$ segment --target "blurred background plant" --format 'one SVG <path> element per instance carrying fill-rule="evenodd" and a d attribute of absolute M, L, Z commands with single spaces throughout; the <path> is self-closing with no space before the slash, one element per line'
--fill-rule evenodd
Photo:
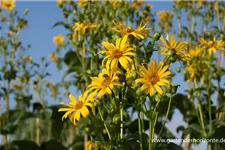
<path fill-rule="evenodd" d="M 225 6 L 223 2 L 216 1 L 212 2 L 206 1 L 173 1 L 173 10 L 169 11 L 165 10 L 153 13 L 151 4 L 141 1 L 60 1 L 56 4 L 62 12 L 64 20 L 56 22 L 53 27 L 65 27 L 66 37 L 60 33 L 52 39 L 57 48 L 49 54 L 49 59 L 42 57 L 38 63 L 33 61 L 31 56 L 26 55 L 27 50 L 31 49 L 31 45 L 24 45 L 20 38 L 21 30 L 27 30 L 28 22 L 26 18 L 29 9 L 24 10 L 22 15 L 15 10 L 15 1 L 1 1 L 0 14 L 1 23 L 0 28 L 1 32 L 0 39 L 0 83 L 1 87 L 0 94 L 0 128 L 3 144 L 0 148 L 4 150 L 15 149 L 46 149 L 70 149 L 178 149 L 191 149 L 191 145 L 198 145 L 198 142 L 186 142 L 179 145 L 172 143 L 161 143 L 151 142 L 152 138 L 163 139 L 181 138 L 186 139 L 219 139 L 224 138 L 225 123 L 224 118 L 224 89 L 223 76 L 225 72 L 224 67 L 224 56 Z M 100 100 L 94 101 L 95 115 L 91 113 L 89 118 L 82 118 L 76 126 L 68 120 L 62 121 L 63 112 L 58 112 L 60 102 L 65 101 L 70 93 L 80 95 L 85 92 L 92 81 L 90 77 L 96 77 L 103 68 L 102 63 L 104 56 L 99 53 L 105 48 L 103 42 L 115 43 L 117 39 L 127 35 L 130 46 L 135 50 L 137 58 L 133 58 L 134 64 L 149 63 L 151 58 L 160 57 L 173 71 L 170 82 L 173 83 L 177 74 L 181 73 L 188 84 L 187 93 L 176 93 L 178 86 L 172 84 L 168 87 L 163 89 L 163 95 L 159 94 L 160 90 L 153 94 L 144 93 L 138 85 L 134 84 L 134 80 L 140 77 L 135 69 L 126 70 L 123 65 L 119 66 L 121 72 L 119 76 L 120 88 L 114 88 L 112 96 L 105 94 Z M 182 137 L 176 137 L 165 124 L 174 117 L 175 110 L 179 110 L 187 126 L 179 126 L 176 132 L 182 132 Z M 48 80 L 51 75 L 48 70 L 49 63 L 54 63 L 62 79 L 58 84 Z M 208 149 L 224 149 L 224 143 L 207 143 Z M 175 73 L 174 66 L 178 66 Z M 143 28 L 152 28 L 144 31 Z M 70 90 L 75 87 L 76 91 Z"/>

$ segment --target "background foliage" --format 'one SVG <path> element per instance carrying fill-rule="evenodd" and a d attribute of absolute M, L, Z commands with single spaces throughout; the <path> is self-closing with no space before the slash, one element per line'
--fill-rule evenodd
<path fill-rule="evenodd" d="M 170 139 L 176 138 L 191 139 L 214 139 L 224 138 L 225 123 L 224 118 L 224 83 L 223 76 L 225 72 L 224 67 L 224 44 L 219 48 L 217 41 L 224 42 L 225 22 L 225 7 L 223 2 L 213 2 L 201 1 L 189 2 L 181 1 L 173 2 L 173 10 L 152 13 L 154 6 L 138 1 L 108 1 L 104 2 L 92 1 L 58 1 L 57 5 L 65 18 L 52 25 L 53 29 L 61 26 L 66 29 L 66 36 L 57 39 L 53 39 L 57 47 L 48 57 L 54 62 L 63 79 L 57 83 L 48 82 L 47 78 L 52 74 L 48 70 L 50 61 L 47 57 L 40 58 L 41 63 L 37 63 L 32 60 L 32 56 L 27 56 L 26 52 L 30 49 L 30 45 L 24 45 L 20 38 L 21 30 L 25 30 L 30 21 L 25 19 L 29 10 L 24 10 L 23 14 L 14 10 L 7 10 L 0 7 L 1 30 L 0 41 L 0 59 L 1 63 L 0 72 L 0 100 L 3 105 L 0 112 L 0 129 L 3 143 L 0 147 L 1 150 L 16 149 L 22 150 L 29 149 L 45 150 L 84 149 L 85 144 L 90 138 L 89 133 L 92 137 L 98 136 L 93 133 L 93 125 L 84 117 L 76 127 L 67 120 L 63 121 L 61 119 L 64 113 L 58 112 L 60 106 L 58 101 L 63 101 L 68 94 L 74 92 L 69 89 L 74 86 L 82 94 L 91 82 L 90 77 L 97 76 L 100 70 L 103 57 L 99 52 L 103 47 L 101 42 L 106 41 L 113 43 L 122 35 L 111 29 L 121 22 L 136 29 L 143 20 L 148 22 L 147 27 L 151 28 L 149 33 L 152 39 L 157 34 L 165 36 L 172 33 L 176 34 L 177 38 L 188 42 L 188 50 L 184 53 L 192 58 L 189 62 L 177 59 L 176 65 L 170 64 L 179 67 L 174 70 L 173 80 L 178 73 L 182 74 L 188 85 L 185 95 L 174 91 L 168 115 L 169 96 L 163 97 L 156 95 L 152 105 L 157 108 L 158 117 L 154 132 L 157 138 Z M 117 145 L 109 149 L 140 149 L 140 136 L 138 132 L 138 126 L 137 111 L 143 112 L 133 101 L 141 99 L 135 89 L 130 88 L 125 97 L 127 104 L 124 110 L 124 135 L 122 139 L 116 138 L 121 130 L 116 127 L 119 123 L 117 110 L 113 111 L 102 110 L 104 120 L 109 124 L 112 135 L 115 139 L 109 140 L 104 130 L 103 135 L 109 145 Z M 132 38 L 132 44 L 138 51 L 138 62 L 149 62 L 150 57 L 157 57 L 160 41 L 146 39 L 142 40 Z M 176 132 L 182 132 L 182 137 L 176 137 L 165 125 L 165 115 L 170 120 L 175 117 L 174 110 L 179 110 L 187 126 L 179 126 Z M 152 149 L 190 149 L 191 145 L 196 145 L 200 143 L 190 143 L 179 144 L 155 143 Z M 142 149 L 148 149 L 148 129 L 149 119 L 145 112 L 146 116 L 142 123 L 144 131 L 141 135 L 143 145 Z M 74 31 L 74 23 L 92 23 L 96 26 L 85 31 L 79 30 Z M 224 149 L 224 143 L 208 143 L 208 149 Z M 95 121 L 95 128 L 100 130 L 105 127 L 99 115 Z M 213 46 L 217 52 L 211 54 L 206 51 Z M 106 96 L 96 105 L 103 106 L 102 102 L 110 98 Z M 201 47 L 201 51 L 196 55 L 198 46 Z M 10 107 L 11 102 L 16 104 L 14 108 Z M 103 143 L 96 137 L 96 143 Z"/>

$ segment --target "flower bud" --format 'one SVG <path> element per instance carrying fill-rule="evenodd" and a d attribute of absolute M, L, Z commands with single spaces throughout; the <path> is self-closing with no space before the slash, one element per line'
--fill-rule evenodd
<path fill-rule="evenodd" d="M 175 94 L 177 91 L 178 86 L 181 86 L 179 85 L 172 85 L 171 94 Z"/>
<path fill-rule="evenodd" d="M 176 54 L 176 51 L 173 49 L 168 49 L 167 51 L 167 55 L 170 56 L 172 56 Z"/>
<path fill-rule="evenodd" d="M 158 41 L 160 39 L 161 35 L 161 33 L 159 32 L 155 32 L 153 35 L 153 39 L 156 41 Z"/>
<path fill-rule="evenodd" d="M 177 58 L 177 55 L 174 55 L 169 57 L 169 61 L 172 63 L 176 62 Z"/>
<path fill-rule="evenodd" d="M 113 123 L 117 124 L 120 123 L 121 118 L 120 115 L 117 115 L 113 117 Z"/>
<path fill-rule="evenodd" d="M 161 101 L 162 97 L 160 95 L 156 95 L 155 98 L 156 103 L 157 102 Z"/>
<path fill-rule="evenodd" d="M 92 131 L 93 130 L 89 127 L 85 127 L 84 130 L 86 133 L 91 133 Z"/>
<path fill-rule="evenodd" d="M 25 15 L 29 14 L 28 13 L 28 9 L 26 8 L 23 13 Z"/>
<path fill-rule="evenodd" d="M 67 11 L 63 11 L 63 14 L 65 18 L 68 18 L 69 14 L 69 12 Z"/>
<path fill-rule="evenodd" d="M 177 68 L 176 69 L 176 70 L 179 74 L 181 71 L 181 67 Z"/>

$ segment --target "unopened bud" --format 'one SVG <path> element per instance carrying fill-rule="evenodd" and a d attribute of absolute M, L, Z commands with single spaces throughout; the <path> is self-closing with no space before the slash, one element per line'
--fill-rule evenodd
<path fill-rule="evenodd" d="M 161 35 L 161 33 L 159 32 L 155 32 L 153 35 L 153 39 L 156 41 L 158 41 L 160 39 Z"/>

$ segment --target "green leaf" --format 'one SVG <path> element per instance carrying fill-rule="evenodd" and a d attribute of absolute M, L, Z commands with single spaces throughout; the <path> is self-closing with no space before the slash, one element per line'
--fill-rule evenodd
<path fill-rule="evenodd" d="M 79 54 L 74 51 L 70 51 L 66 53 L 64 57 L 64 61 L 67 66 L 75 66 L 73 65 L 80 66 L 81 64 L 81 63 L 78 57 Z"/>
<path fill-rule="evenodd" d="M 61 107 L 58 105 L 53 105 L 55 106 L 51 106 L 50 109 L 52 109 L 52 111 L 51 120 L 53 125 L 51 129 L 51 131 L 53 138 L 58 139 L 62 138 L 61 137 L 61 133 L 63 129 L 63 126 L 65 122 L 62 121 L 62 117 L 64 114 L 64 112 L 58 112 L 58 109 Z"/>
<path fill-rule="evenodd" d="M 11 70 L 5 72 L 4 75 L 4 79 L 8 80 L 8 81 L 12 80 L 16 78 L 16 75 L 17 71 L 13 68 L 9 69 Z"/>
<path fill-rule="evenodd" d="M 183 148 L 182 147 L 177 145 L 178 144 L 173 143 L 169 143 L 168 145 L 168 149 L 171 150 L 183 150 Z"/>
<path fill-rule="evenodd" d="M 67 150 L 67 148 L 62 145 L 63 144 L 55 140 L 51 140 L 43 143 L 42 142 L 41 148 L 45 150 Z"/>
<path fill-rule="evenodd" d="M 181 132 L 185 129 L 183 125 L 181 125 L 177 127 L 176 131 L 178 134 L 181 130 Z"/>
<path fill-rule="evenodd" d="M 59 21 L 55 23 L 52 27 L 53 28 L 59 26 L 63 26 L 67 29 L 70 29 L 70 26 L 64 22 L 63 21 Z"/>
<path fill-rule="evenodd" d="M 190 125 L 185 129 L 184 130 L 182 136 L 183 139 L 184 137 L 185 139 L 186 135 L 191 134 L 192 138 L 199 138 L 203 137 L 202 129 L 201 128 L 199 124 L 196 124 L 194 123 Z"/>
<path fill-rule="evenodd" d="M 139 134 L 137 131 L 136 133 L 129 135 L 128 135 L 121 140 L 119 142 L 119 146 L 120 144 L 119 148 L 122 149 L 129 149 L 127 150 L 134 149 L 139 149 L 140 146 L 139 141 L 140 143 L 139 138 L 140 140 L 139 135 Z M 142 133 L 142 137 L 143 145 L 144 146 L 143 149 L 147 149 L 148 144 L 145 143 L 148 143 L 148 135 L 144 133 Z"/>
<path fill-rule="evenodd" d="M 213 120 L 213 125 L 215 128 L 221 126 L 225 126 L 225 121 L 223 120 Z"/>
<path fill-rule="evenodd" d="M 17 146 L 18 146 L 18 150 L 42 150 L 35 142 L 27 140 L 16 140 L 12 142 L 14 143 L 13 144 Z"/>
<path fill-rule="evenodd" d="M 63 80 L 68 74 L 75 72 L 82 72 L 83 68 L 82 70 L 82 65 L 80 61 L 78 56 L 79 54 L 73 51 L 70 51 L 66 53 L 64 57 L 64 62 L 68 67 L 68 68 L 65 72 L 63 76 Z"/>
<path fill-rule="evenodd" d="M 126 131 L 126 129 L 131 133 L 136 133 L 137 130 L 135 129 L 138 129 L 138 119 L 137 119 L 133 121 L 129 124 L 124 127 L 125 129 Z M 143 120 L 145 129 L 143 130 L 148 130 L 149 125 L 149 121 L 145 120 L 144 121 Z"/>
<path fill-rule="evenodd" d="M 21 118 L 19 119 L 24 120 L 32 118 L 35 118 L 36 117 L 35 113 L 31 112 L 22 111 L 21 114 L 22 112 Z"/>
<path fill-rule="evenodd" d="M 0 129 L 2 135 L 3 134 L 13 134 L 16 130 L 18 126 L 18 123 L 21 121 L 25 121 L 27 119 L 36 117 L 36 115 L 34 113 L 30 112 L 23 111 L 19 110 L 11 110 L 7 113 L 3 113 L 0 117 L 0 120 L 5 120 L 8 115 L 8 119 L 7 124 L 5 124 L 1 130 Z"/>
<path fill-rule="evenodd" d="M 180 94 L 176 94 L 173 98 L 171 106 L 173 108 L 177 108 L 181 113 L 184 117 L 184 121 L 190 123 L 197 119 L 196 113 L 194 107 L 195 109 L 195 107 L 194 103 L 187 98 L 187 95 Z"/>
<path fill-rule="evenodd" d="M 32 95 L 28 96 L 20 94 L 16 94 L 15 100 L 18 102 L 22 102 L 28 106 L 29 107 L 30 106 L 30 102 L 32 98 Z"/>
<path fill-rule="evenodd" d="M 3 133 L 4 135 L 7 134 L 13 134 L 16 130 L 18 126 L 17 125 L 9 124 L 7 122 L 7 126 L 6 124 L 3 129 L 0 130 L 2 135 Z"/>
<path fill-rule="evenodd" d="M 155 133 L 158 135 L 161 129 L 163 127 L 163 131 L 162 129 L 161 136 L 161 137 L 166 138 L 164 137 L 172 139 L 176 138 L 173 134 L 165 125 L 164 128 L 163 125 L 163 123 L 159 122 L 157 122 L 155 128 Z"/>
<path fill-rule="evenodd" d="M 224 112 L 225 112 L 225 105 L 224 105 L 220 107 L 216 110 L 217 113 Z"/>
<path fill-rule="evenodd" d="M 1 115 L 0 120 L 4 120 L 2 121 L 6 120 L 7 116 L 8 118 L 8 120 L 7 123 L 3 126 L 4 127 L 0 129 L 2 135 L 3 134 L 13 134 L 15 131 L 17 127 L 17 123 L 18 123 L 20 116 L 21 118 L 21 113 L 17 110 L 10 110 L 8 113 L 6 112 Z"/>

